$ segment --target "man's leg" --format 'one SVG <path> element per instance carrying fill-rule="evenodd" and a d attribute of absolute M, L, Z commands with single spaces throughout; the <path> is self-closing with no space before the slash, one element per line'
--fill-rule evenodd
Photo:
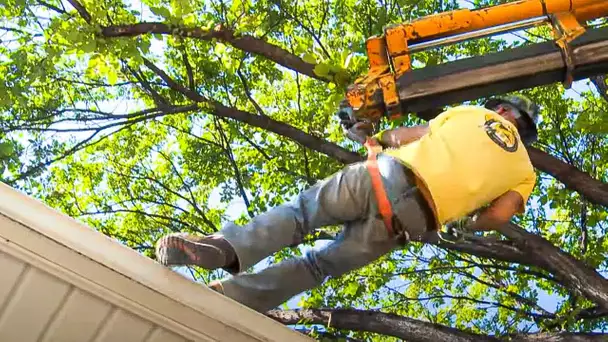
<path fill-rule="evenodd" d="M 340 171 L 299 194 L 294 200 L 255 217 L 243 227 L 228 222 L 219 232 L 208 237 L 195 237 L 172 234 L 161 239 L 157 246 L 157 257 L 160 262 L 167 265 L 184 264 L 195 264 L 209 269 L 223 268 L 232 273 L 238 273 L 249 268 L 264 258 L 288 246 L 300 243 L 305 236 L 320 227 L 358 221 L 366 217 L 374 204 L 370 178 L 364 163 L 357 163 L 346 166 Z M 229 265 L 230 258 L 234 261 Z"/>
<path fill-rule="evenodd" d="M 303 257 L 288 259 L 267 268 L 255 274 L 240 274 L 219 282 L 210 283 L 211 288 L 259 312 L 264 312 L 279 305 L 300 293 L 318 286 L 328 277 L 338 277 L 350 271 L 365 266 L 400 245 L 395 237 L 389 237 L 382 220 L 372 216 L 346 225 L 344 230 L 337 239 L 321 249 L 312 249 Z"/>
<path fill-rule="evenodd" d="M 336 240 L 320 250 L 313 249 L 303 257 L 286 260 L 271 266 L 255 274 L 240 274 L 219 282 L 210 283 L 210 287 L 241 303 L 258 311 L 263 312 L 275 307 L 302 292 L 318 286 L 328 277 L 337 277 L 368 264 L 401 245 L 400 237 L 390 236 L 378 212 L 373 195 L 367 198 L 369 202 L 365 216 L 355 221 L 348 222 L 343 231 Z M 412 195 L 416 190 L 412 180 L 405 176 L 403 167 L 393 160 L 381 156 L 379 163 L 379 167 L 384 179 L 388 196 L 398 217 L 397 226 L 401 229 L 406 229 L 412 240 L 420 240 L 431 224 L 418 199 Z"/>

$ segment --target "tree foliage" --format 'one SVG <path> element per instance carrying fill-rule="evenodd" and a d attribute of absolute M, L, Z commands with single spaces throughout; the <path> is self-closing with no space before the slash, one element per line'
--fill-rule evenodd
<path fill-rule="evenodd" d="M 2 180 L 152 258 L 154 241 L 167 232 L 182 231 L 204 234 L 216 231 L 230 218 L 242 224 L 336 171 L 344 165 L 361 159 L 362 147 L 344 139 L 334 114 L 348 84 L 367 70 L 365 38 L 382 33 L 383 26 L 457 8 L 463 2 L 423 0 L 258 1 L 112 0 L 0 0 L 0 160 Z M 608 88 L 605 77 L 598 76 L 567 90 L 558 84 L 523 90 L 542 106 L 541 140 L 530 152 L 538 172 L 538 183 L 525 214 L 501 234 L 457 243 L 413 244 L 309 292 L 299 299 L 299 307 L 315 310 L 275 312 L 270 315 L 286 324 L 305 325 L 314 336 L 346 335 L 355 339 L 387 341 L 397 338 L 424 340 L 424 332 L 464 339 L 508 337 L 530 339 L 546 337 L 595 339 L 607 330 L 608 305 L 607 256 L 608 148 Z M 507 39 L 481 39 L 414 54 L 414 66 L 424 67 L 512 47 L 541 39 L 547 33 L 538 28 Z M 195 281 L 206 282 L 224 274 L 189 268 Z M 333 325 L 324 318 L 328 310 L 339 310 L 346 317 Z M 270 258 L 272 263 L 301 252 L 296 248 L 289 248 Z M 402 328 L 373 325 L 386 317 L 403 323 Z M 476 0 L 470 3 L 477 8 L 502 1 Z M 311 240 L 325 239 L 339 227 L 331 227 Z M 413 117 L 386 125 L 411 124 L 419 119 Z M 366 324 L 352 325 L 352 316 Z"/>

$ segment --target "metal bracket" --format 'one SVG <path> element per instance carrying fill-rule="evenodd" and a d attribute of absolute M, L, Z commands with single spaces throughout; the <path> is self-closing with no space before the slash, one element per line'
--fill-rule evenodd
<path fill-rule="evenodd" d="M 572 41 L 584 33 L 586 29 L 581 25 L 573 14 L 569 12 L 563 12 L 561 13 L 553 14 L 549 16 L 553 30 L 553 34 L 557 44 L 560 48 L 564 62 L 566 65 L 566 73 L 563 82 L 564 87 L 567 89 L 571 88 L 573 80 L 573 73 L 576 66 L 576 62 L 570 44 Z"/>
<path fill-rule="evenodd" d="M 348 87 L 346 97 L 348 104 L 352 107 L 355 117 L 359 120 L 364 120 L 374 122 L 380 121 L 382 117 L 387 116 L 391 119 L 395 119 L 401 115 L 401 107 L 395 80 L 395 75 L 391 70 L 391 61 L 389 61 L 389 51 L 385 37 L 372 37 L 367 40 L 366 44 L 367 54 L 369 58 L 370 70 L 366 75 L 357 79 L 354 84 Z"/>

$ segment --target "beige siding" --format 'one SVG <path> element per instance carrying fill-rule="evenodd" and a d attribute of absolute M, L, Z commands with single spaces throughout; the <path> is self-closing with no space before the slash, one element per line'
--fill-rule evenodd
<path fill-rule="evenodd" d="M 11 292 L 20 281 L 25 270 L 26 264 L 4 253 L 0 253 L 0 270 L 1 274 L 0 289 L 0 313 L 4 313 L 4 308 L 8 300 L 12 297 Z"/>
<path fill-rule="evenodd" d="M 102 342 L 128 341 L 155 342 L 186 342 L 186 339 L 159 326 L 152 323 L 144 318 L 115 307 L 94 295 L 84 292 L 70 284 L 61 280 L 46 272 L 0 251 L 0 268 L 3 272 L 0 281 L 0 342 L 27 342 L 31 341 L 50 342 L 81 342 L 85 341 Z"/>
<path fill-rule="evenodd" d="M 15 283 L 10 296 L 2 308 L 2 315 L 0 315 L 0 341 L 35 341 L 43 334 L 46 327 L 56 312 L 60 307 L 70 288 L 68 284 L 59 280 L 44 272 L 32 267 L 28 267 L 25 271 L 23 277 Z"/>
<path fill-rule="evenodd" d="M 107 321 L 105 321 L 98 335 L 94 340 L 94 342 L 111 342 L 120 340 L 131 341 L 145 341 L 146 336 L 152 331 L 152 325 L 148 322 L 141 319 L 122 310 L 114 310 Z"/>
<path fill-rule="evenodd" d="M 179 336 L 168 331 L 160 328 L 157 328 L 152 331 L 150 335 L 146 340 L 145 342 L 185 342 L 185 340 Z"/>
<path fill-rule="evenodd" d="M 40 342 L 68 342 L 91 341 L 103 323 L 109 316 L 112 309 L 111 305 L 96 297 L 88 294 L 79 289 L 75 289 L 70 294 L 67 300 L 54 317 L 45 334 Z"/>
<path fill-rule="evenodd" d="M 0 342 L 121 342 L 250 341 L 281 341 L 298 342 L 311 340 L 233 301 L 189 280 L 61 214 L 5 186 L 0 183 L 0 296 Z"/>

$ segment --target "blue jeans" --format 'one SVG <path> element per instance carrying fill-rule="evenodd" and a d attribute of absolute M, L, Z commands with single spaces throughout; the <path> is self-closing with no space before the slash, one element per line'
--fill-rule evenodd
<path fill-rule="evenodd" d="M 239 261 L 238 269 L 229 270 L 234 275 L 218 283 L 223 294 L 257 311 L 264 312 L 277 306 L 304 291 L 317 287 L 328 277 L 337 277 L 368 264 L 403 244 L 399 237 L 389 235 L 379 214 L 369 174 L 364 163 L 355 163 L 345 167 L 340 171 L 302 192 L 290 202 L 274 208 L 254 218 L 244 227 L 229 223 L 217 234 L 222 236 L 233 246 Z M 420 201 L 410 194 L 417 189 L 406 176 L 403 165 L 391 157 L 380 154 L 378 158 L 379 167 L 388 197 L 401 227 L 405 228 L 412 240 L 420 240 L 431 224 L 421 207 Z M 272 254 L 284 248 L 301 242 L 304 237 L 318 228 L 332 225 L 343 225 L 343 229 L 334 241 L 320 249 L 313 249 L 304 256 L 285 260 L 254 274 L 240 273 Z"/>

